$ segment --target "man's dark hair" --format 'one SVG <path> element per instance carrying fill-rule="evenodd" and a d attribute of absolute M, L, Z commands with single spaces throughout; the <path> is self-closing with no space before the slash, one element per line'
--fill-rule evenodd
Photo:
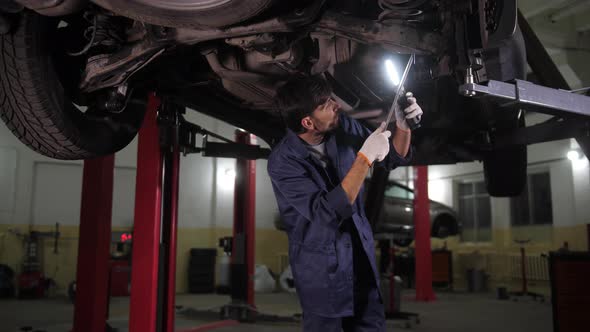
<path fill-rule="evenodd" d="M 277 91 L 275 99 L 275 106 L 285 123 L 286 127 L 298 134 L 306 131 L 301 125 L 301 121 L 304 117 L 308 116 L 320 105 L 326 102 L 332 93 L 332 89 L 326 80 L 320 75 L 308 77 L 296 77 L 288 81 L 281 87 Z"/>

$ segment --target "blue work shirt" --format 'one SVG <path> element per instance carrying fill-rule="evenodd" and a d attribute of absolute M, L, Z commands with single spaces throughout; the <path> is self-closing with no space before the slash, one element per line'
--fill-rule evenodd
<path fill-rule="evenodd" d="M 288 236 L 289 246 L 289 259 L 296 287 L 303 311 L 326 317 L 341 317 L 353 315 L 354 299 L 354 286 L 353 253 L 351 233 L 343 230 L 352 224 L 356 229 L 369 262 L 377 285 L 379 280 L 375 261 L 374 242 L 371 227 L 367 219 L 361 199 L 363 192 L 363 187 L 354 203 L 350 204 L 341 184 L 342 180 L 350 170 L 360 148 L 371 132 L 358 122 L 341 112 L 339 116 L 339 127 L 329 134 L 326 141 L 326 153 L 337 174 L 337 184 L 316 158 L 311 155 L 303 140 L 298 137 L 292 130 L 287 130 L 286 136 L 275 146 L 269 158 L 268 169 L 282 219 Z M 405 159 L 395 151 L 394 147 L 390 145 L 390 152 L 384 161 L 377 164 L 390 169 L 408 164 L 411 153 Z"/>

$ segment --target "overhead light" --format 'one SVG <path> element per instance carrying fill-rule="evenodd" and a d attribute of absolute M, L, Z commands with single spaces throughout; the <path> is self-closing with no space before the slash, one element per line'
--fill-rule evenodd
<path fill-rule="evenodd" d="M 217 177 L 218 185 L 224 190 L 231 190 L 233 189 L 235 185 L 236 173 L 235 169 L 231 168 L 227 168 L 222 171 L 218 173 L 218 179 Z"/>
<path fill-rule="evenodd" d="M 567 152 L 567 158 L 571 161 L 576 161 L 580 159 L 580 153 L 576 150 L 571 150 Z"/>
<path fill-rule="evenodd" d="M 405 211 L 407 212 L 411 212 L 411 208 L 409 207 L 405 207 Z"/>
<path fill-rule="evenodd" d="M 577 149 L 571 149 L 571 150 L 567 152 L 567 157 L 572 163 L 573 168 L 576 170 L 582 170 L 587 168 L 589 164 L 589 162 L 588 157 L 587 159 L 583 153 L 582 153 Z"/>
<path fill-rule="evenodd" d="M 386 59 L 385 62 L 385 67 L 387 74 L 391 81 L 395 86 L 399 85 L 400 81 L 400 77 L 398 72 L 392 60 L 390 59 Z"/>
<path fill-rule="evenodd" d="M 235 180 L 236 175 L 236 171 L 234 169 L 228 168 L 229 169 L 225 169 L 225 177 L 232 181 Z"/>

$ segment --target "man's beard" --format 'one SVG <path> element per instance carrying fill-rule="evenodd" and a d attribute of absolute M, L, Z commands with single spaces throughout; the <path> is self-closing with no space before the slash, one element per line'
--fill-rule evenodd
<path fill-rule="evenodd" d="M 321 131 L 326 134 L 329 133 L 333 132 L 334 130 L 338 128 L 339 124 L 339 120 L 337 116 L 334 121 L 330 123 L 324 131 Z"/>

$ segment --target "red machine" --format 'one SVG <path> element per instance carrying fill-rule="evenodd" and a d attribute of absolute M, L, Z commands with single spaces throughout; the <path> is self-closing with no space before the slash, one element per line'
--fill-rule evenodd
<path fill-rule="evenodd" d="M 59 224 L 56 222 L 55 231 L 51 232 L 44 232 L 32 231 L 25 235 L 16 234 L 24 238 L 25 248 L 25 257 L 22 266 L 22 271 L 18 276 L 18 298 L 28 298 L 33 299 L 45 297 L 47 289 L 53 281 L 44 277 L 43 270 L 42 247 L 40 244 L 43 238 L 50 238 L 54 240 L 54 245 L 53 252 L 58 253 L 58 240 L 60 236 L 59 228 Z"/>
<path fill-rule="evenodd" d="M 27 272 L 22 272 L 18 277 L 18 290 L 19 298 L 41 298 L 45 296 L 45 292 L 47 287 L 47 281 L 41 271 L 29 271 Z"/>

